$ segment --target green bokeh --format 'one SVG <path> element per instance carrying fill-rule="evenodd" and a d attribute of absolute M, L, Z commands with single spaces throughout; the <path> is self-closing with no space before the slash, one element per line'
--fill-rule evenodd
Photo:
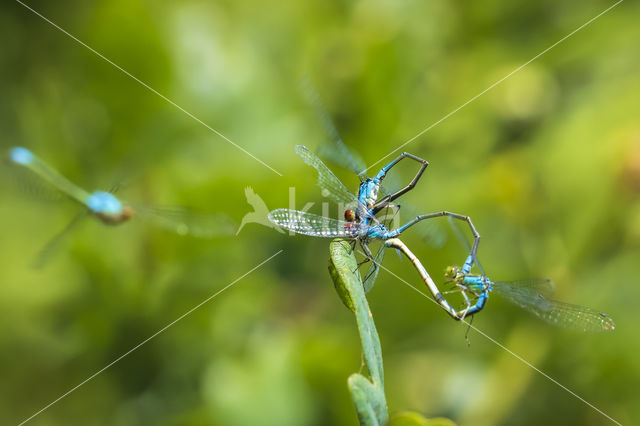
<path fill-rule="evenodd" d="M 371 165 L 608 7 L 612 2 L 485 2 L 409 1 L 309 2 L 101 1 L 33 2 L 30 6 L 281 173 L 282 178 L 16 2 L 0 6 L 0 143 L 3 151 L 14 144 L 26 146 L 86 189 L 107 189 L 119 182 L 124 198 L 157 205 L 180 205 L 199 212 L 224 212 L 238 222 L 251 210 L 243 193 L 248 185 L 272 208 L 289 207 L 289 187 L 295 187 L 296 207 L 315 201 L 311 211 L 322 212 L 314 172 L 293 153 L 296 143 L 316 148 L 329 138 L 300 93 L 298 82 L 306 76 L 314 83 L 344 140 Z M 247 224 L 237 236 L 205 240 L 171 234 L 136 220 L 114 229 L 88 219 L 65 242 L 42 271 L 28 267 L 38 250 L 79 211 L 70 203 L 34 199 L 22 193 L 4 172 L 0 186 L 1 253 L 0 334 L 0 424 L 15 424 L 26 419 L 281 249 L 282 253 L 33 419 L 31 425 L 146 425 L 294 425 L 355 424 L 357 420 L 345 379 L 360 367 L 361 353 L 353 317 L 337 297 L 327 271 L 328 240 L 284 235 L 257 224 Z M 481 233 L 480 258 L 489 276 L 499 280 L 546 276 L 557 282 L 557 299 L 598 308 L 616 320 L 612 334 L 582 335 L 556 329 L 494 297 L 473 324 L 623 425 L 640 418 L 638 312 L 640 289 L 635 269 L 640 258 L 640 73 L 638 5 L 624 2 L 403 148 L 431 162 L 418 188 L 404 198 L 425 213 L 445 209 L 470 215 Z M 385 369 L 385 388 L 391 413 L 408 410 L 433 418 L 446 417 L 462 425 L 609 424 L 605 417 L 473 330 L 467 347 L 464 325 L 384 271 L 367 297 L 381 338 Z M 464 261 L 464 251 L 443 222 L 449 240 L 441 249 L 428 246 L 413 232 L 404 239 L 437 279 L 447 265 Z M 384 265 L 420 289 L 420 281 L 409 263 L 388 252 Z M 399 182 L 409 180 L 416 169 L 407 164 L 393 171 Z M 336 169 L 340 178 L 355 191 L 358 181 L 350 172 Z"/>

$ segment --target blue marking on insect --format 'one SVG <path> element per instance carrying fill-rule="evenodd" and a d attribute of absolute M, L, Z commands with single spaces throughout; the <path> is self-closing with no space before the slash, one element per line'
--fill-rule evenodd
<path fill-rule="evenodd" d="M 465 274 L 469 274 L 473 266 L 474 260 L 473 256 L 469 255 L 466 260 L 462 268 L 462 273 Z"/>
<path fill-rule="evenodd" d="M 587 307 L 568 304 L 550 299 L 554 289 L 553 283 L 549 280 L 537 279 L 508 282 L 502 282 L 490 280 L 485 276 L 464 274 L 458 267 L 448 267 L 445 273 L 447 280 L 456 284 L 461 291 L 467 302 L 466 315 L 471 315 L 481 310 L 484 306 L 489 297 L 490 292 L 497 293 L 508 301 L 531 312 L 543 320 L 554 325 L 578 331 L 610 331 L 615 329 L 615 322 L 607 315 Z M 467 292 L 477 299 L 475 304 L 471 304 Z"/>
<path fill-rule="evenodd" d="M 368 238 L 381 239 L 386 239 L 389 233 L 388 229 L 382 224 L 376 224 L 378 225 L 373 225 L 367 228 L 367 234 L 366 234 Z"/>
<path fill-rule="evenodd" d="M 358 201 L 369 209 L 371 209 L 376 202 L 378 198 L 380 183 L 381 179 L 377 177 L 373 178 L 369 178 L 365 181 L 360 184 L 358 196 Z"/>
<path fill-rule="evenodd" d="M 10 150 L 10 158 L 13 162 L 18 164 L 27 165 L 33 162 L 34 156 L 32 152 L 26 148 L 22 147 L 15 147 Z"/>
<path fill-rule="evenodd" d="M 103 191 L 94 191 L 89 197 L 86 203 L 90 210 L 96 213 L 110 215 L 118 215 L 122 213 L 123 209 L 122 203 L 111 193 Z"/>
<path fill-rule="evenodd" d="M 315 168 L 318 173 L 318 184 L 325 195 L 346 206 L 357 206 L 355 211 L 349 207 L 344 212 L 344 221 L 301 211 L 286 209 L 277 209 L 270 212 L 268 216 L 269 220 L 276 225 L 293 232 L 314 237 L 333 238 L 350 238 L 360 243 L 360 247 L 371 264 L 363 281 L 365 291 L 369 290 L 375 282 L 386 247 L 394 247 L 403 251 L 417 269 L 431 293 L 437 298 L 437 287 L 415 256 L 398 240 L 388 245 L 387 243 L 411 227 L 425 220 L 447 216 L 467 223 L 474 237 L 474 241 L 465 263 L 465 271 L 470 271 L 474 265 L 480 236 L 469 217 L 459 214 L 446 211 L 418 215 L 405 224 L 391 231 L 376 216 L 381 210 L 400 206 L 391 203 L 414 188 L 428 165 L 427 161 L 409 153 L 401 153 L 371 179 L 362 172 L 358 174 L 361 180 L 357 196 L 350 191 L 317 156 L 304 146 L 300 145 L 294 149 L 305 163 Z M 378 199 L 380 184 L 390 170 L 405 158 L 420 163 L 420 169 L 412 180 L 402 189 Z M 439 299 L 438 304 L 451 316 L 457 320 L 463 319 L 467 311 L 457 311 L 444 299 Z M 374 256 L 368 246 L 372 239 L 385 241 Z"/>
<path fill-rule="evenodd" d="M 464 276 L 463 281 L 465 286 L 472 290 L 477 291 L 482 291 L 485 286 L 485 282 L 486 280 L 487 290 L 492 292 L 491 282 L 485 279 L 481 276 Z"/>
<path fill-rule="evenodd" d="M 477 293 L 477 302 L 467 310 L 466 315 L 472 315 L 482 310 L 484 307 L 489 297 L 489 294 L 493 289 L 491 285 L 491 281 L 487 280 L 486 277 L 480 276 L 473 276 L 463 275 L 462 281 L 464 286 L 473 292 Z"/>

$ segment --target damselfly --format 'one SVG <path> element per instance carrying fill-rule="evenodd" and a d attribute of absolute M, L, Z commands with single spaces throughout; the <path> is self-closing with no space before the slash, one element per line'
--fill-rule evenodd
<path fill-rule="evenodd" d="M 317 237 L 352 239 L 360 245 L 368 261 L 373 262 L 365 278 L 365 288 L 370 290 L 377 275 L 384 248 L 374 256 L 368 246 L 370 240 L 388 240 L 396 238 L 409 228 L 424 220 L 445 216 L 467 222 L 475 239 L 465 263 L 465 270 L 470 271 L 475 261 L 480 236 L 469 217 L 459 214 L 446 211 L 420 215 L 396 229 L 390 230 L 377 219 L 376 215 L 385 208 L 393 205 L 394 200 L 413 189 L 428 165 L 427 161 L 408 153 L 401 154 L 378 172 L 373 178 L 366 178 L 360 184 L 357 196 L 349 191 L 346 187 L 314 153 L 300 145 L 295 148 L 297 154 L 309 165 L 318 171 L 318 183 L 324 195 L 345 206 L 344 220 L 325 217 L 306 212 L 287 209 L 277 209 L 269 213 L 269 219 L 277 225 L 296 233 Z M 419 162 L 420 169 L 408 185 L 396 192 L 377 199 L 380 184 L 391 169 L 404 158 Z M 435 286 L 428 286 L 437 302 L 455 319 L 464 318 L 464 313 L 456 311 L 442 296 Z"/>
<path fill-rule="evenodd" d="M 464 272 L 459 268 L 450 265 L 446 270 L 445 275 L 447 281 L 454 283 L 467 302 L 466 314 L 471 315 L 481 310 L 485 305 L 491 292 L 496 293 L 508 301 L 531 312 L 543 320 L 556 326 L 579 331 L 589 331 L 593 332 L 614 330 L 615 326 L 614 321 L 607 315 L 587 307 L 579 306 L 556 301 L 550 299 L 555 289 L 553 282 L 546 279 L 537 279 L 509 282 L 492 281 L 485 276 L 473 275 Z M 472 305 L 471 299 L 476 299 Z"/>
<path fill-rule="evenodd" d="M 368 168 L 360 155 L 351 148 L 346 145 L 313 85 L 309 78 L 303 78 L 300 83 L 300 88 L 304 97 L 315 113 L 329 137 L 330 142 L 319 145 L 317 152 L 319 157 L 354 173 L 363 182 L 369 178 L 366 172 Z M 433 247 L 441 248 L 444 244 L 446 237 L 442 229 L 437 226 L 437 221 L 429 221 L 417 228 L 416 232 Z M 418 210 L 404 200 L 401 206 L 397 204 L 393 205 L 393 218 L 399 218 L 400 206 L 404 217 L 414 217 L 419 215 Z M 395 176 L 388 174 L 385 178 L 386 184 L 390 187 L 397 187 Z M 378 191 L 383 197 L 393 192 L 381 184 Z M 384 251 L 380 253 L 381 257 Z"/>
<path fill-rule="evenodd" d="M 21 166 L 27 169 L 55 190 L 87 208 L 87 213 L 93 216 L 106 225 L 118 225 L 128 221 L 134 217 L 138 217 L 148 220 L 158 226 L 182 235 L 192 235 L 197 237 L 208 238 L 220 235 L 231 234 L 236 226 L 224 215 L 204 215 L 191 213 L 181 208 L 169 208 L 151 207 L 123 202 L 110 192 L 104 191 L 95 191 L 90 193 L 74 184 L 26 148 L 22 147 L 15 147 L 10 149 L 8 158 L 11 164 Z M 63 233 L 69 230 L 78 220 L 74 219 Z"/>

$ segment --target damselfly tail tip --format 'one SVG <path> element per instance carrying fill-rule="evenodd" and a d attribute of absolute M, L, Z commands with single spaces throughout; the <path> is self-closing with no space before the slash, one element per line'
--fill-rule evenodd
<path fill-rule="evenodd" d="M 26 148 L 22 147 L 12 147 L 9 152 L 9 157 L 11 161 L 17 164 L 25 165 L 30 164 L 33 160 L 34 156 L 32 152 Z"/>

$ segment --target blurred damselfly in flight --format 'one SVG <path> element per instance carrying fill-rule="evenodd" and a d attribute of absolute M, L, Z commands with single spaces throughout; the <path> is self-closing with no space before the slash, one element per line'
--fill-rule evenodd
<path fill-rule="evenodd" d="M 54 190 L 85 207 L 87 213 L 107 225 L 118 225 L 128 221 L 135 217 L 143 219 L 163 228 L 181 235 L 190 235 L 202 238 L 210 238 L 222 235 L 232 235 L 235 225 L 225 215 L 219 214 L 208 215 L 191 213 L 181 208 L 169 208 L 153 207 L 130 203 L 121 200 L 110 192 L 98 190 L 91 193 L 74 184 L 26 148 L 22 147 L 14 147 L 9 150 L 8 157 L 10 164 L 26 168 Z M 78 220 L 74 219 L 63 233 L 71 229 Z M 50 250 L 46 249 L 41 254 Z"/>

